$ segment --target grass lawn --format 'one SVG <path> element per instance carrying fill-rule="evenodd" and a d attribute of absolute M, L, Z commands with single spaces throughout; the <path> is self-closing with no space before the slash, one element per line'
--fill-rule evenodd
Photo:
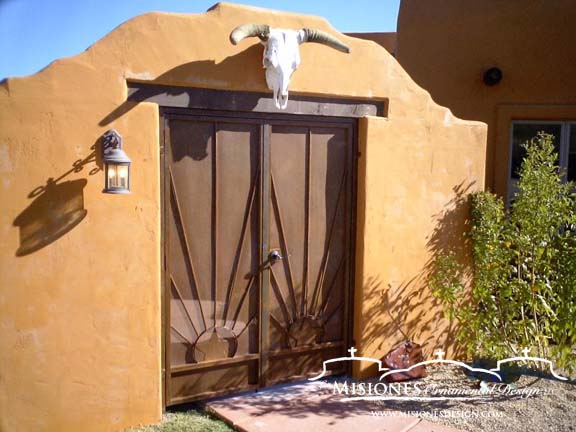
<path fill-rule="evenodd" d="M 163 415 L 162 422 L 157 425 L 146 426 L 138 428 L 125 430 L 125 432 L 233 432 L 233 429 L 223 422 L 197 409 L 188 409 L 190 410 L 175 412 L 168 412 Z"/>

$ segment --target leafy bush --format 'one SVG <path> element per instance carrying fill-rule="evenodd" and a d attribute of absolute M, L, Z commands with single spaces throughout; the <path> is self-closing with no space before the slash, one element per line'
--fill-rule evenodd
<path fill-rule="evenodd" d="M 572 351 L 576 341 L 576 205 L 573 194 L 574 184 L 562 182 L 552 136 L 542 133 L 525 144 L 526 155 L 519 172 L 520 177 L 512 204 L 506 209 L 502 199 L 489 192 L 471 194 L 471 229 L 469 234 L 473 247 L 472 284 L 466 284 L 466 269 L 457 255 L 449 252 L 437 257 L 430 281 L 433 291 L 445 306 L 447 316 L 460 322 L 457 337 L 469 355 L 503 358 L 526 347 L 531 348 L 531 354 L 552 360 L 567 371 L 576 371 L 576 361 Z"/>

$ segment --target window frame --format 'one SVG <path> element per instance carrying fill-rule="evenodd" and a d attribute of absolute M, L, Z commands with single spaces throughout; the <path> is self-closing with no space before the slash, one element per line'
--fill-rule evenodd
<path fill-rule="evenodd" d="M 512 178 L 512 158 L 514 142 L 514 125 L 525 124 L 536 125 L 540 124 L 547 125 L 560 125 L 560 131 L 559 154 L 558 164 L 562 171 L 562 181 L 566 183 L 570 146 L 570 136 L 571 128 L 576 126 L 576 121 L 572 120 L 540 119 L 542 120 L 511 120 L 509 129 L 508 142 L 509 159 L 508 164 L 506 202 L 506 206 L 510 205 L 513 194 L 516 190 L 515 184 L 517 180 Z"/>

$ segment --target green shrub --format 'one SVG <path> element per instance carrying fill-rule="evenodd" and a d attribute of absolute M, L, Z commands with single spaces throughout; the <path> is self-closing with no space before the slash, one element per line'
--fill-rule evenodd
<path fill-rule="evenodd" d="M 572 351 L 576 341 L 576 208 L 572 183 L 563 183 L 557 165 L 557 159 L 552 136 L 541 133 L 525 145 L 526 155 L 519 172 L 520 177 L 512 204 L 506 209 L 502 199 L 489 192 L 471 194 L 471 229 L 469 234 L 473 249 L 473 281 L 468 290 L 465 277 L 466 269 L 455 253 L 447 252 L 436 257 L 430 281 L 433 292 L 443 302 L 448 318 L 459 320 L 457 338 L 470 356 L 504 358 L 528 346 L 532 355 L 550 359 L 569 372 L 576 370 L 576 362 Z"/>

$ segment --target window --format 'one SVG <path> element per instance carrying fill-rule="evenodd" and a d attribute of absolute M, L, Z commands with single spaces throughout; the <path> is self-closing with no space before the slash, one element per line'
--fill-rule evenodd
<path fill-rule="evenodd" d="M 516 190 L 516 185 L 519 178 L 518 172 L 522 161 L 525 156 L 525 150 L 521 145 L 525 142 L 536 136 L 541 131 L 553 135 L 555 148 L 559 155 L 558 161 L 566 180 L 571 181 L 576 181 L 576 122 L 546 121 L 513 121 L 511 129 L 511 160 L 509 176 L 508 199 L 509 204 Z"/>

